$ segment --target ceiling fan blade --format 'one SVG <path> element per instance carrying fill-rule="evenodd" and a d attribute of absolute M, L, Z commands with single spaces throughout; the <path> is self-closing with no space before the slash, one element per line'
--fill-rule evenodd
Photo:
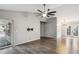
<path fill-rule="evenodd" d="M 56 13 L 56 11 L 51 11 L 53 12 L 48 12 L 51 13 Z"/>
<path fill-rule="evenodd" d="M 50 17 L 48 14 L 47 17 Z"/>
<path fill-rule="evenodd" d="M 38 11 L 42 13 L 44 13 L 40 10 L 36 10 Z"/>
<path fill-rule="evenodd" d="M 39 13 L 33 13 L 37 16 L 41 16 L 43 14 Z"/>
<path fill-rule="evenodd" d="M 48 13 L 50 14 L 47 15 L 56 15 L 54 14 Z"/>
<path fill-rule="evenodd" d="M 41 14 L 36 15 L 39 16 L 41 16 Z"/>

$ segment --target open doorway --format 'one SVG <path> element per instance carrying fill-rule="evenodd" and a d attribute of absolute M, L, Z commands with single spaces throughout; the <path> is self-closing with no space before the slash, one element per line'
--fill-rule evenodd
<path fill-rule="evenodd" d="M 40 38 L 45 38 L 45 34 L 46 30 L 45 28 L 47 27 L 45 27 L 47 22 L 45 22 L 41 21 L 40 24 Z"/>
<path fill-rule="evenodd" d="M 57 19 L 58 18 L 55 17 L 47 19 L 47 21 L 43 22 L 45 21 L 41 21 L 40 24 L 40 37 L 43 38 L 55 38 L 56 40 L 57 35 L 56 37 L 57 30 L 56 32 L 57 25 L 56 21 L 57 23 Z"/>

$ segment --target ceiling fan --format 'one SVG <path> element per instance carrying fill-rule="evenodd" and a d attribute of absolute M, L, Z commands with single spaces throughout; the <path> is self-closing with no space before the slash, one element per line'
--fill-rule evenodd
<path fill-rule="evenodd" d="M 38 9 L 36 10 L 39 12 L 39 16 L 46 17 L 54 16 L 56 12 L 57 11 L 50 11 L 50 9 L 47 9 L 46 11 L 46 4 L 43 4 L 44 8 L 44 10 L 42 11 Z"/>

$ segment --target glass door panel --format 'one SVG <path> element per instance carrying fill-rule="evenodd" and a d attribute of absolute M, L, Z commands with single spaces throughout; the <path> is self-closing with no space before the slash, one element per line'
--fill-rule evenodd
<path fill-rule="evenodd" d="M 5 21 L 1 21 L 0 19 L 0 49 L 7 47 L 11 45 L 11 22 L 7 21 L 9 20 Z"/>

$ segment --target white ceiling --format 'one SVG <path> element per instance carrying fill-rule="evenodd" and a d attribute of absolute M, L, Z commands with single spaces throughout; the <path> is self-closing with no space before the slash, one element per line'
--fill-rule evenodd
<path fill-rule="evenodd" d="M 43 5 L 41 4 L 0 4 L 0 9 L 6 10 L 17 11 L 30 12 L 36 12 L 36 8 L 37 9 L 43 10 Z M 64 4 L 47 4 L 46 7 L 47 8 L 51 9 L 59 7 L 63 5 Z"/>

